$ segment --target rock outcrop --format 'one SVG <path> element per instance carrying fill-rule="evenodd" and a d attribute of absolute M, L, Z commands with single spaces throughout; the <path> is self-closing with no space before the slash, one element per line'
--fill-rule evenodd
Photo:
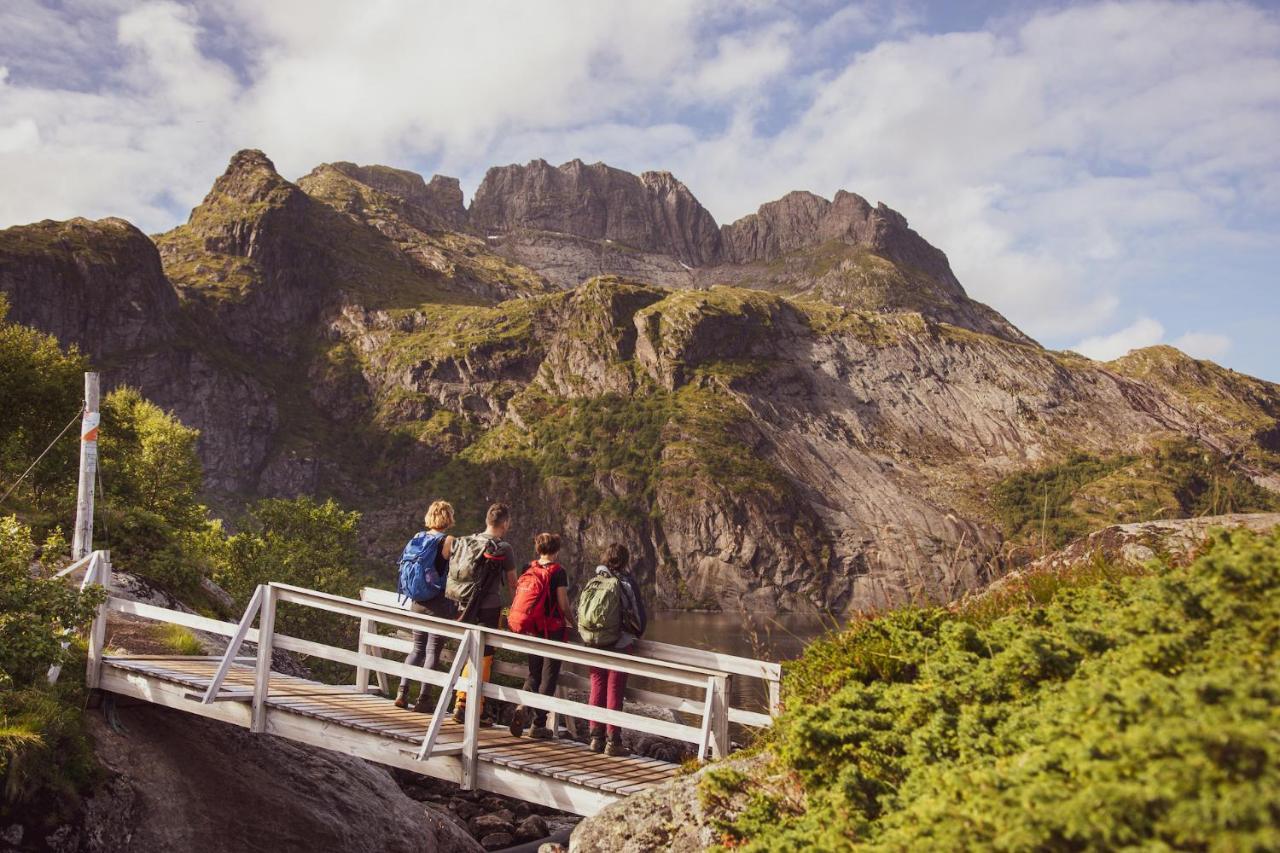
<path fill-rule="evenodd" d="M 66 827 L 49 845 L 53 850 L 124 853 L 128 851 L 191 850 L 236 853 L 247 850 L 327 850 L 418 853 L 477 851 L 484 849 L 449 815 L 405 796 L 386 770 L 361 760 L 148 704 L 119 707 L 118 716 L 124 733 L 113 731 L 98 714 L 89 714 L 90 732 L 107 778 L 84 804 L 83 825 Z"/>
<path fill-rule="evenodd" d="M 691 192 L 668 172 L 646 172 L 639 176 L 598 163 L 588 166 L 578 159 L 554 168 L 541 159 L 526 164 L 491 168 L 476 192 L 469 213 L 471 225 L 488 233 L 527 230 L 554 232 L 596 240 L 609 240 L 619 244 L 618 249 L 666 254 L 692 267 L 714 262 L 719 256 L 719 232 L 713 218 L 698 202 Z"/>
<path fill-rule="evenodd" d="M 78 218 L 63 222 L 46 221 L 0 231 L 0 290 L 7 295 L 11 309 L 10 319 L 45 330 L 95 358 L 126 352 L 139 353 L 166 341 L 175 333 L 179 302 L 164 274 L 156 247 L 146 235 L 124 220 L 111 218 L 94 221 Z"/>

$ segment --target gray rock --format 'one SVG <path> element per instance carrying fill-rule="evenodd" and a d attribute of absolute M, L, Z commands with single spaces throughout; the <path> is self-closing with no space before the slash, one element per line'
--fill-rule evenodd
<path fill-rule="evenodd" d="M 506 832 L 494 832 L 483 837 L 480 841 L 481 846 L 486 850 L 499 850 L 511 846 L 514 839 L 510 833 Z"/>
<path fill-rule="evenodd" d="M 517 840 L 523 842 L 533 841 L 546 837 L 550 832 L 546 821 L 538 815 L 530 815 L 522 821 L 516 829 L 515 834 Z"/>
<path fill-rule="evenodd" d="M 472 818 L 468 823 L 472 835 L 477 838 L 482 838 L 493 833 L 514 833 L 515 828 L 510 817 L 511 813 L 509 811 L 504 814 L 482 814 Z"/>

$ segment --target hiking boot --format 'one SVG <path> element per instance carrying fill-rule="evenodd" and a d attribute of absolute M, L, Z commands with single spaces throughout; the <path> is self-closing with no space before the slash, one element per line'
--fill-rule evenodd
<path fill-rule="evenodd" d="M 529 735 L 531 739 L 546 740 L 553 738 L 553 734 L 550 729 L 544 726 L 535 726 L 530 730 Z"/>
<path fill-rule="evenodd" d="M 408 706 L 408 690 L 403 690 L 398 693 L 394 702 L 395 707 L 403 709 Z"/>
<path fill-rule="evenodd" d="M 509 728 L 511 734 L 515 737 L 519 737 L 523 736 L 527 721 L 526 718 L 526 710 L 522 707 L 517 707 L 513 713 Z"/>
<path fill-rule="evenodd" d="M 492 728 L 495 724 L 495 719 L 493 714 L 484 709 L 482 709 L 481 715 L 479 721 L 479 726 L 482 728 Z"/>
<path fill-rule="evenodd" d="M 455 707 L 452 713 L 452 720 L 456 723 L 461 724 L 465 724 L 465 704 L 460 702 L 455 704 Z"/>
<path fill-rule="evenodd" d="M 606 755 L 617 757 L 624 757 L 632 754 L 630 749 L 625 745 L 620 737 L 615 737 L 610 739 L 604 751 Z"/>
<path fill-rule="evenodd" d="M 431 704 L 429 699 L 428 692 L 424 687 L 413 706 L 412 710 L 418 713 L 432 713 L 434 709 Z"/>
<path fill-rule="evenodd" d="M 595 753 L 601 753 L 605 751 L 606 738 L 602 735 L 592 735 L 589 746 L 590 750 Z"/>

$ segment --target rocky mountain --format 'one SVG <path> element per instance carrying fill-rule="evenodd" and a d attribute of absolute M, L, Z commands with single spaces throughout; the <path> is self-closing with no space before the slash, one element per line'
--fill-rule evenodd
<path fill-rule="evenodd" d="M 1039 347 L 990 308 L 967 298 L 944 258 L 893 211 L 843 191 L 832 200 L 795 192 L 721 229 L 684 186 L 664 172 L 636 176 L 600 165 L 533 163 L 492 169 L 465 212 L 455 182 L 384 168 L 325 163 L 293 184 L 258 151 L 239 152 L 186 223 L 151 240 L 121 221 L 44 223 L 0 231 L 0 288 L 12 302 L 12 316 L 88 349 L 113 383 L 129 382 L 200 430 L 210 501 L 229 514 L 249 495 L 328 494 L 364 511 L 370 552 L 392 554 L 433 497 L 448 497 L 471 526 L 492 498 L 514 503 L 521 547 L 539 528 L 564 531 L 567 562 L 580 571 L 610 539 L 628 543 L 655 601 L 668 606 L 847 612 L 923 597 L 952 598 L 1005 569 L 1007 528 L 992 491 L 1007 478 L 1083 455 L 1135 464 L 1175 440 L 1211 456 L 1214 503 L 1250 500 L 1280 487 L 1280 388 L 1159 347 L 1107 365 Z M 1131 478 L 1088 493 L 1103 508 L 1149 505 L 1113 496 L 1147 481 Z M 1204 476 L 1160 492 L 1199 500 L 1211 486 Z"/>

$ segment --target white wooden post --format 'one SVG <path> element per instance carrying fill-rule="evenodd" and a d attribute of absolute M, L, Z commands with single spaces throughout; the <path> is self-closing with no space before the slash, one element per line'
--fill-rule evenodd
<path fill-rule="evenodd" d="M 476 786 L 476 774 L 478 754 L 479 728 L 482 707 L 484 634 L 480 629 L 469 629 L 467 633 L 468 643 L 467 656 L 470 669 L 467 688 L 467 699 L 465 708 L 461 782 L 460 787 L 465 790 L 473 790 Z M 457 657 L 461 657 L 460 651 Z"/>
<path fill-rule="evenodd" d="M 697 758 L 699 762 L 707 760 L 712 734 L 715 700 L 714 676 L 709 676 L 706 683 L 705 694 L 699 745 L 698 744 Z"/>
<path fill-rule="evenodd" d="M 458 649 L 444 684 L 423 743 L 418 755 L 418 760 L 424 760 L 430 757 L 434 749 L 437 736 L 444 718 L 447 712 L 449 696 L 454 690 L 465 661 L 469 658 L 470 632 L 461 638 Z"/>
<path fill-rule="evenodd" d="M 99 606 L 89 632 L 87 659 L 86 687 L 92 689 L 98 688 L 100 684 L 108 613 L 107 603 L 105 599 Z M 86 576 L 86 585 L 90 583 L 100 583 L 109 597 L 111 590 L 111 569 L 109 552 L 94 552 Z"/>
<path fill-rule="evenodd" d="M 781 712 L 780 687 L 780 681 L 774 680 L 767 681 L 768 693 L 768 712 L 771 717 L 777 717 Z"/>
<path fill-rule="evenodd" d="M 222 684 L 231 667 L 260 608 L 264 586 L 257 585 L 240 621 L 235 634 L 231 637 L 222 660 L 202 699 L 202 704 L 209 704 L 215 701 Z"/>
<path fill-rule="evenodd" d="M 384 657 L 381 648 L 365 643 L 365 637 L 375 632 L 375 623 L 369 617 L 362 617 L 360 621 L 358 643 L 358 652 L 380 658 Z M 371 671 L 366 667 L 356 667 L 356 689 L 362 693 L 368 693 Z M 376 677 L 379 692 L 384 696 L 389 694 L 389 680 L 387 674 L 381 671 L 377 671 L 372 674 Z"/>
<path fill-rule="evenodd" d="M 709 687 L 712 697 L 711 709 L 712 713 L 712 724 L 710 728 L 710 739 L 713 752 L 717 758 L 724 758 L 729 754 L 730 750 L 728 710 L 729 706 L 729 680 L 727 675 L 717 675 L 709 678 Z"/>
<path fill-rule="evenodd" d="M 82 420 L 81 441 L 76 520 L 73 538 L 72 559 L 80 559 L 92 551 L 93 516 L 94 510 L 94 487 L 98 457 L 98 438 L 100 417 L 99 406 L 99 373 L 85 372 L 85 405 Z"/>
<path fill-rule="evenodd" d="M 269 585 L 264 585 L 262 591 L 259 619 L 259 638 L 257 654 L 254 691 L 252 703 L 251 731 L 260 733 L 265 731 L 268 693 L 271 670 L 272 646 L 276 602 L 274 589 Z"/>

